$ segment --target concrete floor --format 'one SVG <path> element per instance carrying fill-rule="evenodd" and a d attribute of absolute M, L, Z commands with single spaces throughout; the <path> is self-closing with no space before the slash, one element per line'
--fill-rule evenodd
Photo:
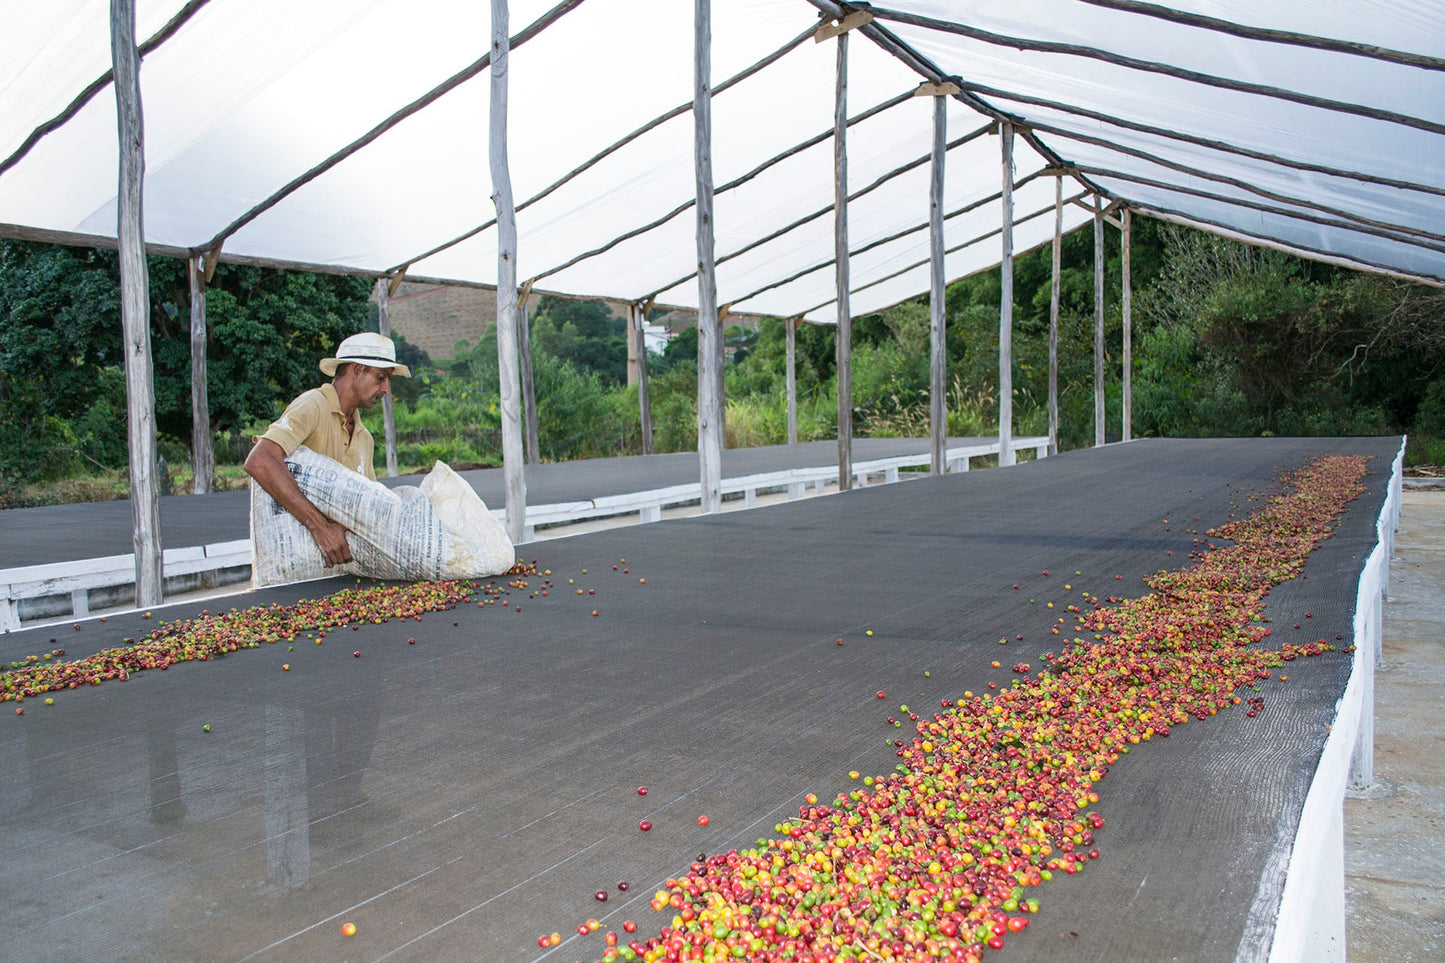
<path fill-rule="evenodd" d="M 1368 963 L 1407 963 L 1445 959 L 1445 887 L 1437 863 L 1445 836 L 1445 715 L 1441 712 L 1445 687 L 1445 490 L 1406 490 L 1384 612 L 1383 663 L 1375 679 L 1375 775 L 1381 789 L 1370 798 L 1348 798 L 1345 807 L 1345 844 L 1348 959 Z"/>

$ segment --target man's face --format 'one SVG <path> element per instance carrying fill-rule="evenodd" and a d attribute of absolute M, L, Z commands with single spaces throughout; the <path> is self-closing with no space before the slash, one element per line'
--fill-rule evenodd
<path fill-rule="evenodd" d="M 353 391 L 358 400 L 358 408 L 367 409 L 374 407 L 389 391 L 393 369 L 372 367 L 359 364 L 350 365 L 353 370 Z"/>

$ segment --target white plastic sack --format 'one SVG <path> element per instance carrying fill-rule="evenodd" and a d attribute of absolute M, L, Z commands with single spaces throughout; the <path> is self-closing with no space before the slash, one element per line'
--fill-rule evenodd
<path fill-rule="evenodd" d="M 302 493 L 325 515 L 348 530 L 347 540 L 354 560 L 339 566 L 327 567 L 309 531 L 256 483 L 251 484 L 251 532 L 254 585 L 259 587 L 343 574 L 406 581 L 487 577 L 508 571 L 515 562 L 515 550 L 505 531 L 473 489 L 444 463 L 438 461 L 420 487 L 404 486 L 391 489 L 303 446 L 285 460 Z"/>

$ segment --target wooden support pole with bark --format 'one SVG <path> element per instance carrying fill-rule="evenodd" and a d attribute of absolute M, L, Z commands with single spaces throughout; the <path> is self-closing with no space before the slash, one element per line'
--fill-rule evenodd
<path fill-rule="evenodd" d="M 726 329 L 725 320 L 731 311 L 731 303 L 720 306 L 718 313 L 717 326 L 719 361 L 717 369 L 717 401 L 719 443 L 725 451 L 727 447 L 726 428 L 726 342 L 725 333 Z"/>
<path fill-rule="evenodd" d="M 1104 216 L 1101 196 L 1095 194 L 1093 209 L 1094 233 L 1094 387 L 1095 391 L 1094 412 L 1094 446 L 1105 445 L 1106 437 L 1105 387 L 1104 376 L 1104 287 L 1105 271 L 1104 248 Z"/>
<path fill-rule="evenodd" d="M 1002 467 L 1015 464 L 1012 436 L 1012 333 L 1014 289 L 1013 278 L 1013 151 L 1014 129 L 1012 123 L 1003 120 L 1000 125 L 1002 176 L 1001 221 L 1001 285 L 999 341 L 999 401 L 998 422 L 999 444 L 998 464 Z"/>
<path fill-rule="evenodd" d="M 798 443 L 796 376 L 796 332 L 801 320 L 799 316 L 785 319 L 786 355 L 787 435 L 787 444 L 793 445 Z"/>
<path fill-rule="evenodd" d="M 1063 209 L 1063 178 L 1060 174 L 1056 179 L 1055 223 L 1052 249 L 1048 378 L 1048 455 L 1058 454 L 1058 353 L 1061 286 L 1061 264 Z"/>
<path fill-rule="evenodd" d="M 837 35 L 834 132 L 835 203 L 834 207 L 835 327 L 835 353 L 837 412 L 838 490 L 846 491 L 852 488 L 852 413 L 850 281 L 847 214 L 848 190 L 846 134 L 847 128 L 847 75 L 848 31 Z"/>
<path fill-rule="evenodd" d="M 214 476 L 214 451 L 209 412 L 207 370 L 207 337 L 204 270 L 199 256 L 187 257 L 187 265 L 190 311 L 191 391 L 192 428 L 191 453 L 194 494 L 208 494 L 212 491 Z"/>
<path fill-rule="evenodd" d="M 715 269 L 715 245 L 713 215 L 713 184 L 711 146 L 711 33 L 710 0 L 694 0 L 694 140 L 697 270 L 699 293 L 697 322 L 699 361 L 698 380 L 698 442 L 700 469 L 700 508 L 703 515 L 721 511 L 722 411 L 718 388 L 722 373 L 722 347 L 719 327 Z"/>
<path fill-rule="evenodd" d="M 653 454 L 653 430 L 650 397 L 649 374 L 649 361 L 645 337 L 647 318 L 650 309 L 646 302 L 639 302 L 629 306 L 629 316 L 636 333 L 638 347 L 637 380 L 641 452 L 644 456 Z"/>
<path fill-rule="evenodd" d="M 946 143 L 946 96 L 935 94 L 933 98 L 932 125 L 932 147 L 929 200 L 930 282 L 930 474 L 940 475 L 945 472 L 947 426 L 946 381 L 946 287 L 944 252 L 944 198 Z"/>
<path fill-rule="evenodd" d="M 628 302 L 625 307 L 625 338 L 626 350 L 625 385 L 630 388 L 637 384 L 638 378 L 640 331 L 636 316 L 637 302 Z"/>
<path fill-rule="evenodd" d="M 529 305 L 533 281 L 529 281 L 523 285 L 518 298 L 517 314 L 518 330 L 517 338 L 519 359 L 525 439 L 525 455 L 527 464 L 540 464 L 541 460 L 533 362 L 530 340 Z"/>
<path fill-rule="evenodd" d="M 388 393 L 382 400 L 386 477 L 398 477 L 397 447 L 393 397 Z M 390 277 L 382 277 L 377 279 L 375 287 L 378 310 L 378 333 L 386 338 L 391 336 L 389 312 Z"/>
<path fill-rule="evenodd" d="M 1132 306 L 1131 275 L 1131 210 L 1126 206 L 1121 213 L 1121 266 L 1122 297 L 1121 301 L 1122 319 L 1122 416 L 1121 439 L 1126 442 L 1132 440 Z"/>
<path fill-rule="evenodd" d="M 135 0 L 110 0 L 111 51 L 116 93 L 119 159 L 117 228 L 127 409 L 128 448 L 135 564 L 135 602 L 138 607 L 154 606 L 162 602 L 163 584 L 153 367 L 149 332 L 150 304 L 143 224 L 144 138 L 139 72 L 140 62 L 135 40 Z"/>
<path fill-rule="evenodd" d="M 498 343 L 499 381 L 507 532 L 514 544 L 523 542 L 525 530 L 526 498 L 518 374 L 516 227 L 508 162 L 507 131 L 509 40 L 509 12 L 507 0 L 491 0 L 492 15 L 489 160 L 498 225 L 497 339 Z"/>

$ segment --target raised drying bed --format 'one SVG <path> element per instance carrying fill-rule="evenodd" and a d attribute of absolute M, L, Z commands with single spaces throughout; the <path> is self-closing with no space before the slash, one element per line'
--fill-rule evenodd
<path fill-rule="evenodd" d="M 48 617 L 88 615 L 91 610 L 125 604 L 133 594 L 135 561 L 133 553 L 94 558 L 0 569 L 0 631 L 18 630 L 24 622 Z M 589 499 L 527 507 L 524 540 L 533 540 L 537 528 L 634 513 L 642 523 L 659 521 L 663 509 L 701 500 L 700 482 Z M 162 559 L 167 594 L 242 582 L 250 578 L 251 546 L 248 539 L 165 550 Z M 758 494 L 785 490 L 790 500 L 804 496 L 809 485 L 820 495 L 837 477 L 837 467 L 825 465 L 781 470 L 723 479 L 720 486 L 723 496 L 742 494 L 747 508 L 754 507 Z M 924 452 L 853 463 L 852 473 L 856 487 L 898 481 L 900 470 L 929 465 L 930 455 Z M 998 455 L 999 445 L 995 442 L 952 448 L 945 451 L 948 472 L 968 471 L 970 459 Z M 1015 452 L 1033 450 L 1038 459 L 1047 454 L 1047 437 L 1026 437 L 1013 440 Z M 494 510 L 494 514 L 504 519 L 504 510 Z"/>

